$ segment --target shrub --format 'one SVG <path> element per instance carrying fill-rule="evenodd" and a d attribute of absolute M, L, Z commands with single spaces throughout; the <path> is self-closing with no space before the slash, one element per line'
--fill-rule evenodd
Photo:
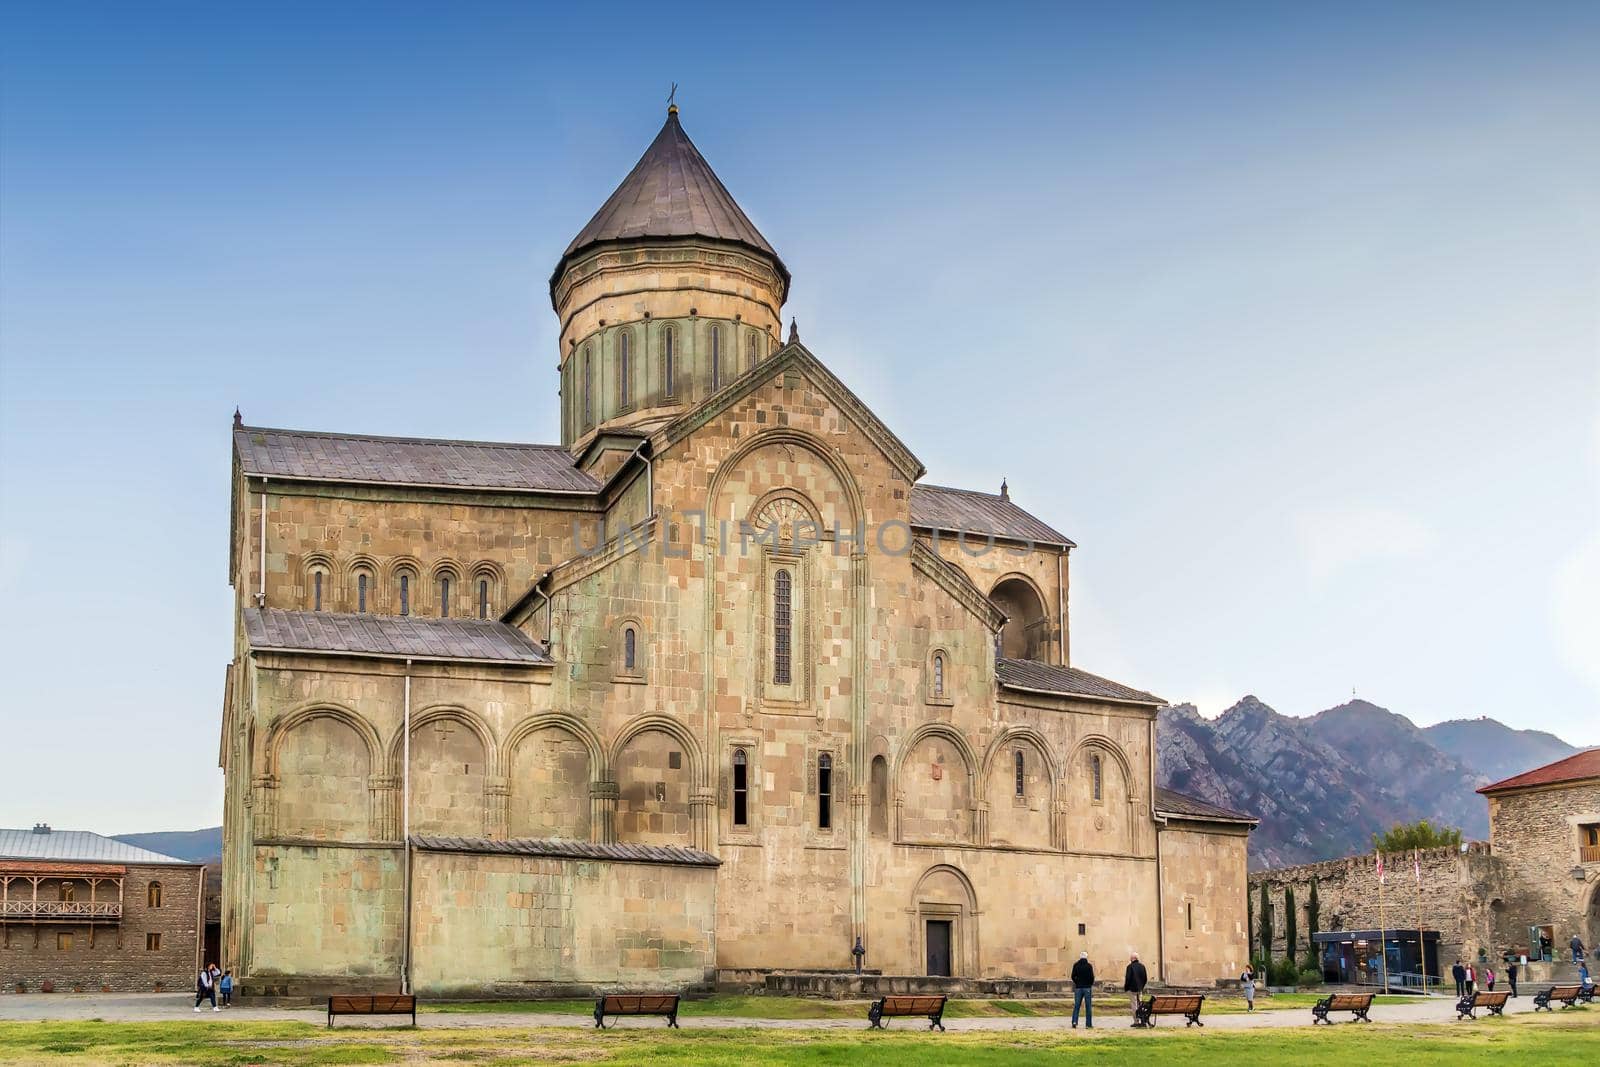
<path fill-rule="evenodd" d="M 1320 985 L 1323 980 L 1322 972 L 1318 969 L 1312 968 L 1308 968 L 1301 971 L 1299 977 L 1299 984 L 1303 986 L 1313 986 Z"/>

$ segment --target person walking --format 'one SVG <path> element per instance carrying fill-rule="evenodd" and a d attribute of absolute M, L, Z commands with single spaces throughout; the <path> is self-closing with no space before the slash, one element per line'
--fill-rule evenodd
<path fill-rule="evenodd" d="M 1485 987 L 1488 991 L 1493 992 L 1496 980 L 1496 975 L 1491 966 L 1486 968 L 1484 973 Z"/>
<path fill-rule="evenodd" d="M 216 1002 L 216 994 L 214 978 L 209 967 L 203 966 L 197 975 L 196 996 L 193 1011 L 197 1013 L 201 1011 L 201 1001 L 209 999 L 214 1012 L 220 1010 Z"/>
<path fill-rule="evenodd" d="M 1477 976 L 1474 966 L 1470 962 L 1466 965 L 1465 980 L 1466 995 L 1471 995 L 1475 993 Z"/>
<path fill-rule="evenodd" d="M 1572 959 L 1575 964 L 1580 964 L 1584 962 L 1585 958 L 1585 947 L 1583 942 L 1579 936 L 1575 934 L 1569 943 L 1572 954 Z"/>
<path fill-rule="evenodd" d="M 1519 970 L 1519 966 L 1516 958 L 1512 958 L 1509 962 L 1507 968 L 1507 975 L 1510 986 L 1510 998 L 1518 998 L 1517 981 Z"/>
<path fill-rule="evenodd" d="M 1256 988 L 1255 975 L 1252 968 L 1248 965 L 1240 977 L 1242 991 L 1247 1003 L 1247 1011 L 1253 1013 Z"/>
<path fill-rule="evenodd" d="M 1148 980 L 1147 970 L 1140 960 L 1137 953 L 1130 953 L 1130 961 L 1125 971 L 1124 990 L 1129 993 L 1130 1003 L 1130 1010 L 1136 1019 L 1140 1004 L 1140 999 Z"/>
<path fill-rule="evenodd" d="M 1093 968 L 1089 960 L 1087 952 L 1082 952 L 1079 959 L 1073 966 L 1071 974 L 1074 990 L 1074 1005 L 1072 1019 L 1072 1028 L 1077 1027 L 1081 1007 L 1084 1014 L 1087 1028 L 1092 1028 L 1092 994 L 1095 977 Z"/>
<path fill-rule="evenodd" d="M 1465 998 L 1466 993 L 1466 971 L 1460 959 L 1456 959 L 1451 972 L 1455 983 L 1457 999 Z"/>
<path fill-rule="evenodd" d="M 225 1007 L 231 1006 L 231 997 L 233 989 L 233 979 L 230 969 L 224 971 L 221 977 L 219 985 L 222 998 L 222 1005 Z"/>

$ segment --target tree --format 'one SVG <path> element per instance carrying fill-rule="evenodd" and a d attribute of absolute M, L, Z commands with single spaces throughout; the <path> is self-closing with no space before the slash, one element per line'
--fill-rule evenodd
<path fill-rule="evenodd" d="M 1264 963 L 1270 963 L 1272 957 L 1273 925 L 1271 901 L 1268 892 L 1268 885 L 1264 880 L 1261 884 L 1260 899 L 1260 910 L 1261 958 Z"/>
<path fill-rule="evenodd" d="M 1295 899 L 1293 888 L 1291 884 L 1285 888 L 1285 925 L 1286 959 L 1292 963 L 1296 959 L 1298 943 L 1297 932 L 1297 919 Z"/>
<path fill-rule="evenodd" d="M 1372 834 L 1374 847 L 1381 852 L 1402 852 L 1414 849 L 1428 849 L 1441 847 L 1458 846 L 1461 842 L 1461 832 L 1459 828 L 1432 826 L 1426 818 L 1411 824 L 1397 824 L 1382 834 Z"/>
<path fill-rule="evenodd" d="M 1320 908 L 1317 881 L 1312 881 L 1306 909 L 1307 915 L 1307 931 L 1308 941 L 1306 965 L 1308 969 L 1321 970 L 1321 964 L 1314 936 L 1319 932 Z"/>

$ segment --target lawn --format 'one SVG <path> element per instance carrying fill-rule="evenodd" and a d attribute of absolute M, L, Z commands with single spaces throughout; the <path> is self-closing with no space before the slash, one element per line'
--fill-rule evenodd
<path fill-rule="evenodd" d="M 979 1065 L 1148 1063 L 1154 1048 L 1189 1067 L 1216 1067 L 1246 1062 L 1285 1064 L 1359 1063 L 1363 1066 L 1450 1067 L 1476 1062 L 1537 1063 L 1542 1067 L 1594 1063 L 1600 1020 L 1588 1011 L 1563 1016 L 1523 1017 L 1456 1025 L 1403 1026 L 1382 1024 L 1246 1031 L 1120 1033 L 1092 1039 L 1072 1033 L 976 1032 L 927 1035 L 908 1028 L 879 1034 L 861 1030 L 668 1030 L 648 1025 L 602 1033 L 574 1028 L 360 1029 L 329 1030 L 306 1023 L 215 1023 L 212 1019 L 155 1023 L 0 1023 L 0 1063 L 60 1062 L 68 1064 L 303 1065 L 449 1062 L 499 1067 L 558 1064 L 683 1065 L 734 1067 L 870 1062 L 876 1067 L 925 1067 L 929 1061 Z"/>

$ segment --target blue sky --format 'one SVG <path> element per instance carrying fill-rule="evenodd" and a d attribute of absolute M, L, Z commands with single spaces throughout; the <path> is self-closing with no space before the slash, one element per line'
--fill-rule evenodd
<path fill-rule="evenodd" d="M 941 483 L 993 489 L 1007 476 L 1016 500 L 1073 537 L 1073 651 L 1076 664 L 1217 713 L 1247 692 L 1296 715 L 1359 695 L 1423 722 L 1482 714 L 1600 745 L 1600 6 L 1577 4 L 735 6 L 421 5 L 12 4 L 0 11 L 0 714 L 9 742 L 0 787 L 0 826 L 45 821 L 111 832 L 203 826 L 221 819 L 217 734 L 232 601 L 225 574 L 230 416 L 237 403 L 252 424 L 506 440 L 556 440 L 555 326 L 544 284 L 561 249 L 631 166 L 659 127 L 667 84 L 678 80 L 685 127 L 795 274 L 790 310 L 812 349 L 902 436 Z"/>

